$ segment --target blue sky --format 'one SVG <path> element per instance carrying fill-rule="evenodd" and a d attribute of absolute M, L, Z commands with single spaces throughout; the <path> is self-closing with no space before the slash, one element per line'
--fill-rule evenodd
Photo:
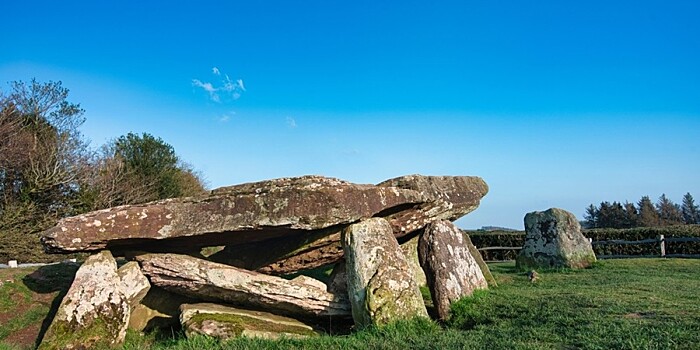
<path fill-rule="evenodd" d="M 8 1 L 0 12 L 3 46 L 0 50 L 0 83 L 16 80 L 59 80 L 72 91 L 70 99 L 85 107 L 87 121 L 81 129 L 95 147 L 128 132 L 147 132 L 165 139 L 215 187 L 276 177 L 319 174 L 367 184 L 406 174 L 482 176 L 491 188 L 478 210 L 457 222 L 464 228 L 497 225 L 521 228 L 524 213 L 558 206 L 582 216 L 586 205 L 603 201 L 637 201 L 643 194 L 656 198 L 664 193 L 678 203 L 687 191 L 700 198 L 700 51 L 700 2 L 694 1 L 479 1 L 447 1 L 436 4 L 425 1 L 304 1 L 150 2 Z"/>

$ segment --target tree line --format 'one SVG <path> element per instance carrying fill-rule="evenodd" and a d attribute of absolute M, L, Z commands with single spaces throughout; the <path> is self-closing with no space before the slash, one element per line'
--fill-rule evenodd
<path fill-rule="evenodd" d="M 623 203 L 617 202 L 601 202 L 599 206 L 589 205 L 585 211 L 583 225 L 587 228 L 622 228 L 645 227 L 664 226 L 690 224 L 700 224 L 700 211 L 691 193 L 685 193 L 681 205 L 674 203 L 663 193 L 654 204 L 648 196 L 643 196 L 636 204 L 627 202 Z"/>
<path fill-rule="evenodd" d="M 38 232 L 54 225 L 59 218 L 119 205 L 140 203 L 166 198 L 195 195 L 204 191 L 203 181 L 197 173 L 177 156 L 173 147 L 157 137 L 146 133 L 140 134 L 131 133 L 118 137 L 97 149 L 91 148 L 78 128 L 85 122 L 84 111 L 79 104 L 68 101 L 69 90 L 59 82 L 41 83 L 33 80 L 29 82 L 12 82 L 6 91 L 0 90 L 0 250 L 19 234 Z"/>

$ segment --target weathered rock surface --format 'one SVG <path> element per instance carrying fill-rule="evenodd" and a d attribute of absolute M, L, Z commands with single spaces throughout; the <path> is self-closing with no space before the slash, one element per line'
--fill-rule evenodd
<path fill-rule="evenodd" d="M 479 266 L 486 280 L 489 287 L 497 287 L 497 283 L 483 257 L 480 252 L 471 240 L 468 234 L 462 231 L 465 243 L 469 249 L 470 253 L 475 260 Z"/>
<path fill-rule="evenodd" d="M 345 259 L 341 259 L 340 261 L 335 264 L 332 271 L 327 283 L 327 291 L 331 293 L 346 296 L 348 296 L 347 283 L 347 274 L 346 263 Z"/>
<path fill-rule="evenodd" d="M 292 281 L 298 283 L 304 284 L 310 287 L 316 288 L 320 290 L 325 292 L 327 289 L 326 283 L 311 277 L 303 275 L 299 275 L 291 280 Z"/>
<path fill-rule="evenodd" d="M 121 288 L 129 304 L 132 311 L 142 300 L 147 294 L 150 289 L 150 284 L 147 278 L 141 271 L 138 263 L 132 261 L 127 263 L 118 269 L 117 273 L 121 281 Z"/>
<path fill-rule="evenodd" d="M 418 235 L 405 242 L 400 245 L 401 249 L 405 256 L 414 274 L 417 283 L 419 287 L 427 286 L 427 281 L 425 273 L 420 265 L 418 254 L 418 246 L 419 236 Z"/>
<path fill-rule="evenodd" d="M 120 288 L 121 282 L 117 272 L 117 265 L 111 254 L 107 251 L 103 251 L 88 258 L 78 270 L 71 286 L 62 301 L 50 326 L 45 334 L 39 349 L 81 349 L 113 346 L 123 342 L 125 335 L 130 313 L 130 308 L 126 297 Z"/>
<path fill-rule="evenodd" d="M 418 244 L 418 253 L 421 265 L 425 271 L 432 298 L 438 317 L 442 320 L 449 318 L 450 307 L 451 303 L 463 297 L 471 295 L 475 289 L 487 289 L 487 283 L 479 266 L 471 254 L 461 231 L 452 222 L 443 220 L 429 224 L 421 235 Z"/>
<path fill-rule="evenodd" d="M 516 266 L 522 269 L 551 268 L 567 267 L 572 268 L 584 268 L 589 266 L 597 260 L 590 243 L 582 234 L 579 222 L 573 214 L 564 210 L 556 208 L 552 208 L 543 212 L 532 212 L 527 214 L 524 219 L 526 234 L 525 243 L 516 260 Z"/>
<path fill-rule="evenodd" d="M 63 219 L 55 227 L 44 232 L 42 239 L 45 249 L 50 252 L 94 251 L 107 248 L 111 250 L 128 250 L 130 246 L 137 246 L 140 251 L 190 251 L 198 246 L 249 243 L 311 231 L 328 229 L 338 225 L 344 225 L 400 207 L 424 202 L 424 198 L 416 191 L 369 185 L 359 185 L 336 179 L 317 176 L 306 176 L 296 178 L 284 178 L 221 188 L 212 191 L 209 195 L 195 198 L 170 199 L 139 205 L 120 206 Z"/>
<path fill-rule="evenodd" d="M 413 273 L 395 238 L 391 227 L 385 219 L 379 218 L 372 218 L 350 226 L 343 232 L 343 245 L 347 267 L 347 287 L 352 309 L 352 314 L 356 325 L 361 327 L 373 324 L 384 324 L 399 319 L 407 319 L 415 317 L 428 317 L 424 303 Z"/>
<path fill-rule="evenodd" d="M 224 340 L 242 336 L 247 337 L 274 339 L 281 337 L 302 338 L 317 335 L 311 327 L 295 319 L 279 316 L 265 312 L 247 310 L 207 303 L 185 304 L 181 306 L 180 321 L 188 338 L 194 334 L 202 334 Z"/>
<path fill-rule="evenodd" d="M 141 302 L 133 308 L 130 316 L 128 328 L 137 331 L 148 331 L 155 328 L 166 328 L 175 326 L 179 323 L 180 305 L 190 303 L 196 303 L 197 301 L 191 298 L 166 291 L 162 288 L 152 287 Z"/>
<path fill-rule="evenodd" d="M 421 199 L 410 203 L 406 202 L 384 210 L 372 216 L 386 218 L 392 226 L 395 237 L 399 238 L 417 231 L 434 220 L 456 220 L 477 208 L 481 199 L 488 191 L 488 186 L 481 178 L 470 176 L 432 176 L 410 175 L 393 179 L 380 183 L 376 187 L 389 189 L 393 191 L 417 193 Z M 227 246 L 225 250 L 212 256 L 212 260 L 231 265 L 268 274 L 287 274 L 318 267 L 336 262 L 343 256 L 343 250 L 340 241 L 342 229 L 348 225 L 344 224 L 322 230 L 313 231 L 302 235 L 290 235 L 281 238 L 268 240 L 261 244 L 253 243 Z"/>
<path fill-rule="evenodd" d="M 329 293 L 315 286 L 288 280 L 278 277 L 266 275 L 204 260 L 182 255 L 170 254 L 147 254 L 136 256 L 143 271 L 149 278 L 152 284 L 172 292 L 209 301 L 221 301 L 238 305 L 265 309 L 279 314 L 305 318 L 331 317 L 350 317 L 350 306 L 346 298 Z"/>

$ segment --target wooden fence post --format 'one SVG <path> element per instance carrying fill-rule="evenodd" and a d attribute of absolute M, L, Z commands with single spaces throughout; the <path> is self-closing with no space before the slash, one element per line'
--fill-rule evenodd
<path fill-rule="evenodd" d="M 663 234 L 659 236 L 660 247 L 661 257 L 665 257 L 666 254 L 665 249 L 665 239 Z"/>

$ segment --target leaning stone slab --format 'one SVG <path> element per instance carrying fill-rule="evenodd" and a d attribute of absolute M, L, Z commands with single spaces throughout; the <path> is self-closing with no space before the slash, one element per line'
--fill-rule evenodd
<path fill-rule="evenodd" d="M 77 271 L 74 281 L 62 301 L 52 322 L 44 336 L 38 349 L 82 349 L 108 347 L 117 345 L 124 341 L 130 313 L 130 308 L 126 297 L 120 288 L 121 282 L 117 272 L 117 265 L 111 254 L 107 251 L 103 251 L 88 258 Z"/>
<path fill-rule="evenodd" d="M 355 324 L 361 327 L 371 325 L 385 324 L 395 320 L 417 317 L 428 317 L 426 309 L 412 270 L 393 235 L 392 229 L 388 222 L 381 218 L 372 218 L 350 226 L 343 233 L 343 245 L 347 267 L 347 287 L 352 309 L 352 313 Z"/>
<path fill-rule="evenodd" d="M 461 231 L 452 222 L 444 220 L 429 224 L 421 235 L 418 245 L 418 253 L 421 265 L 425 272 L 433 301 L 439 319 L 444 320 L 449 319 L 450 305 L 454 302 L 463 297 L 472 295 L 474 289 L 487 289 L 487 283 L 481 269 L 472 255 Z"/>
<path fill-rule="evenodd" d="M 147 294 L 151 287 L 149 282 L 145 275 L 142 272 L 137 262 L 131 261 L 120 267 L 117 271 L 119 277 L 121 281 L 121 288 L 125 295 L 132 311 L 142 300 Z"/>
<path fill-rule="evenodd" d="M 525 243 L 516 260 L 516 266 L 521 269 L 554 268 L 584 268 L 589 266 L 597 260 L 590 243 L 581 232 L 580 224 L 573 214 L 564 210 L 556 208 L 552 208 L 542 212 L 532 212 L 527 214 L 524 219 L 526 234 Z"/>
<path fill-rule="evenodd" d="M 497 287 L 497 283 L 483 257 L 471 240 L 469 235 L 462 230 L 464 241 L 468 248 L 472 257 L 475 259 L 481 270 L 483 275 L 487 282 L 489 287 Z"/>
<path fill-rule="evenodd" d="M 212 191 L 209 195 L 193 198 L 170 199 L 138 205 L 120 206 L 63 219 L 54 227 L 43 233 L 42 242 L 48 252 L 68 252 L 101 250 L 107 248 L 114 251 L 132 250 L 134 246 L 143 251 L 188 252 L 200 246 L 225 245 L 247 243 L 317 231 L 325 236 L 333 232 L 332 227 L 348 224 L 395 208 L 424 202 L 424 198 L 416 191 L 369 185 L 359 185 L 336 179 L 317 176 L 306 176 L 295 178 L 284 178 L 221 188 Z"/>
<path fill-rule="evenodd" d="M 262 274 L 187 256 L 172 254 L 148 254 L 136 256 L 143 271 L 149 278 L 152 284 L 172 292 L 209 301 L 218 301 L 256 308 L 260 308 L 286 316 L 305 318 L 333 317 L 346 318 L 350 316 L 350 306 L 346 298 L 326 292 L 318 287 L 281 278 Z"/>
<path fill-rule="evenodd" d="M 179 324 L 180 305 L 184 304 L 197 302 L 197 300 L 184 296 L 166 291 L 162 288 L 152 287 L 141 302 L 137 306 L 133 307 L 129 321 L 128 329 L 141 332 L 159 328 L 167 328 L 175 326 Z"/>
<path fill-rule="evenodd" d="M 371 216 L 386 218 L 392 226 L 394 236 L 400 238 L 415 232 L 431 222 L 438 220 L 456 220 L 477 208 L 481 199 L 488 191 L 488 186 L 481 178 L 473 176 L 433 176 L 409 175 L 381 182 L 376 187 L 399 192 L 408 191 L 419 195 L 420 200 L 397 205 Z M 336 262 L 344 255 L 341 243 L 341 232 L 348 224 L 344 224 L 322 230 L 313 231 L 303 235 L 290 235 L 276 239 L 271 239 L 259 244 L 253 243 L 227 246 L 225 250 L 212 256 L 211 260 L 268 274 L 282 275 L 318 267 Z"/>
<path fill-rule="evenodd" d="M 427 281 L 425 273 L 420 265 L 418 254 L 418 246 L 419 236 L 418 235 L 405 242 L 400 245 L 402 251 L 406 257 L 409 264 L 415 276 L 416 281 L 419 287 L 427 286 Z"/>
<path fill-rule="evenodd" d="M 187 337 L 190 337 L 195 334 L 201 334 L 224 340 L 240 337 L 275 339 L 282 337 L 295 338 L 304 338 L 318 335 L 312 327 L 292 318 L 284 317 L 265 312 L 247 310 L 208 303 L 201 303 L 197 304 L 183 304 L 180 309 L 180 321 Z"/>

